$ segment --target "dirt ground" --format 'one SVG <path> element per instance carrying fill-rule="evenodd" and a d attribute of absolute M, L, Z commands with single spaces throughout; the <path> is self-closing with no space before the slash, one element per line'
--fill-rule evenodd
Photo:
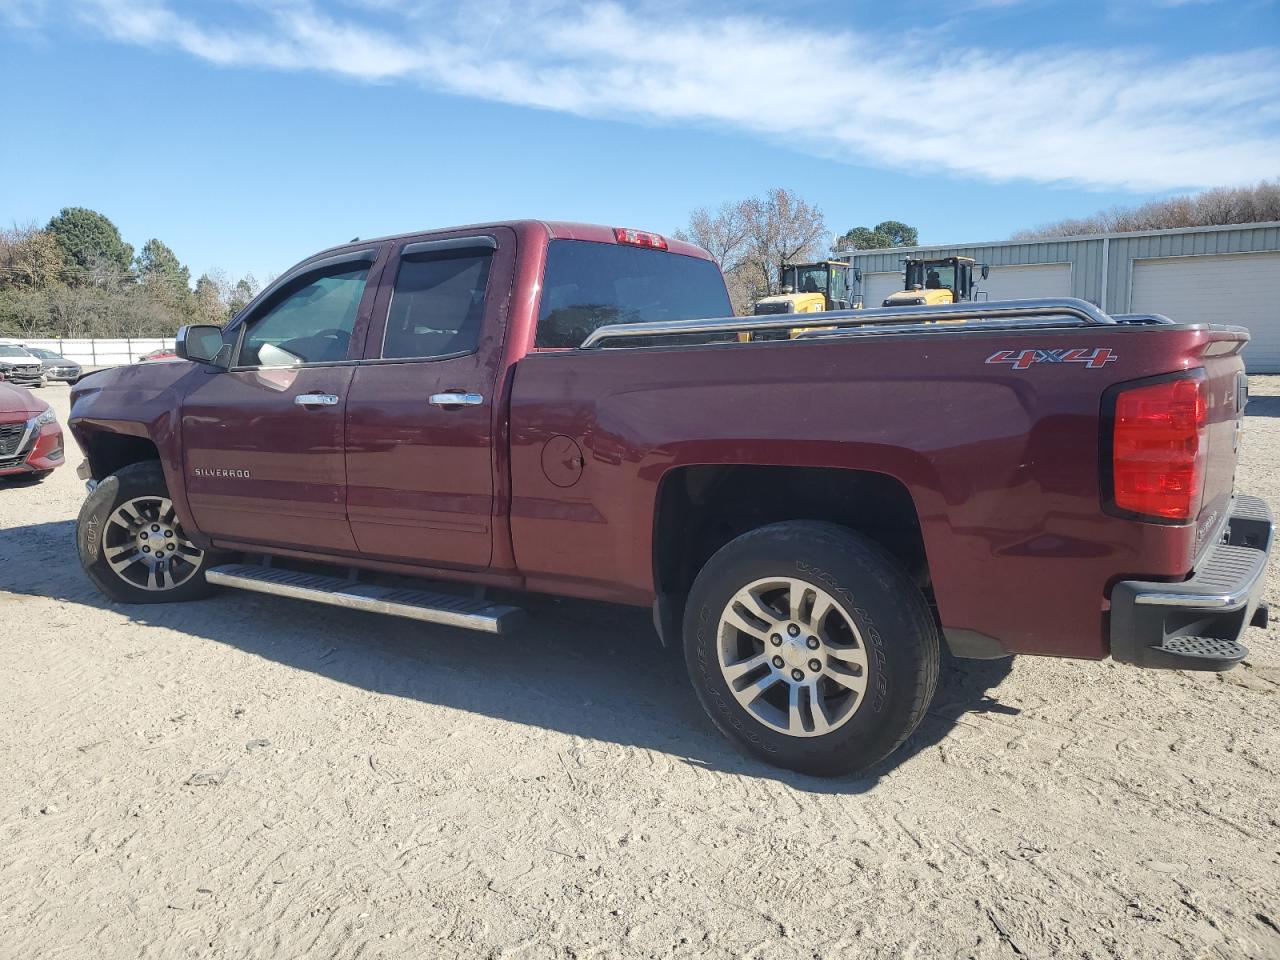
<path fill-rule="evenodd" d="M 83 490 L 70 463 L 42 485 L 0 487 L 0 957 L 765 957 L 1280 957 L 1280 644 L 1276 629 L 1252 632 L 1247 663 L 1223 676 L 1032 659 L 949 665 L 926 723 L 879 777 L 830 782 L 781 773 L 741 757 L 705 721 L 674 660 L 661 653 L 643 614 L 575 603 L 545 603 L 527 632 L 501 639 L 233 591 L 197 604 L 129 607 L 106 604 L 78 569 L 71 533 Z M 1255 378 L 1238 486 L 1280 505 L 1280 378 Z M 65 423 L 67 388 L 44 389 Z M 1267 595 L 1280 610 L 1280 571 L 1272 570 Z"/>

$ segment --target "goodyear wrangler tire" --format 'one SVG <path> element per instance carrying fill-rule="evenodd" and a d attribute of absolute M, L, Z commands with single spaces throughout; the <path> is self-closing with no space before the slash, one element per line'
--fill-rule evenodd
<path fill-rule="evenodd" d="M 940 656 L 939 632 L 927 602 L 899 564 L 877 544 L 844 528 L 813 520 L 768 525 L 743 535 L 721 548 L 699 572 L 689 596 L 684 626 L 686 663 L 698 698 L 717 727 L 748 752 L 769 763 L 811 775 L 832 776 L 862 772 L 886 758 L 910 735 L 923 717 L 937 682 Z"/>
<path fill-rule="evenodd" d="M 219 559 L 196 546 L 184 533 L 172 505 L 160 464 L 154 460 L 129 465 L 103 480 L 85 500 L 77 521 L 77 548 L 83 568 L 99 590 L 112 600 L 128 603 L 156 603 L 192 600 L 208 595 L 214 588 L 205 581 L 205 570 Z"/>

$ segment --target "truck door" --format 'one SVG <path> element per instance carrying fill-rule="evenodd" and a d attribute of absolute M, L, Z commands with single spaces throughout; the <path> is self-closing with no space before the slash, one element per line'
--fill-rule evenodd
<path fill-rule="evenodd" d="M 354 367 L 377 288 L 370 280 L 378 250 L 373 248 L 304 264 L 275 284 L 245 318 L 227 330 L 233 352 L 230 370 L 210 372 L 183 400 L 181 414 L 186 482 L 190 509 L 201 531 L 219 539 L 289 546 L 321 552 L 356 550 L 345 510 L 344 415 Z"/>
<path fill-rule="evenodd" d="M 516 238 L 513 230 L 497 228 L 480 233 L 437 237 L 402 244 L 384 274 L 367 339 L 364 361 L 355 368 L 347 405 L 347 510 L 356 543 L 363 554 L 431 566 L 482 569 L 490 565 L 495 511 L 494 446 L 498 415 L 492 398 L 501 365 L 507 303 L 512 280 Z"/>

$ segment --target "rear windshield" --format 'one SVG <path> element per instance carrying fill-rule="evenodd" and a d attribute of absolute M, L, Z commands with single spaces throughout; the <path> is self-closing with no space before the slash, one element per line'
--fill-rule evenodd
<path fill-rule="evenodd" d="M 549 243 L 536 337 L 537 347 L 578 347 L 591 332 L 602 326 L 620 323 L 702 319 L 732 316 L 733 311 L 720 271 L 713 261 L 650 249 L 578 240 L 556 240 Z"/>

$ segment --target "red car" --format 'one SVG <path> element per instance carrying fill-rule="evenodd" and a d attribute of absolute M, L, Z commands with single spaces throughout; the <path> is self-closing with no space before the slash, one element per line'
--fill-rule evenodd
<path fill-rule="evenodd" d="M 62 431 L 50 406 L 32 395 L 28 390 L 0 382 L 0 477 L 21 476 L 41 480 L 64 462 Z"/>
<path fill-rule="evenodd" d="M 993 658 L 1019 654 L 1113 660 L 1138 666 L 1225 671 L 1247 655 L 1239 637 L 1268 619 L 1261 589 L 1274 526 L 1267 503 L 1234 490 L 1236 452 L 1247 396 L 1244 328 L 1107 314 L 1080 299 L 1022 300 L 735 318 L 719 268 L 704 250 L 653 233 L 580 224 L 515 221 L 361 241 L 321 252 L 280 277 L 226 327 L 188 326 L 178 335 L 177 355 L 197 362 L 131 365 L 89 375 L 72 390 L 71 428 L 88 458 L 81 474 L 92 489 L 78 520 L 78 547 L 87 574 L 109 598 L 132 603 L 195 599 L 222 585 L 491 632 L 507 630 L 523 611 L 482 596 L 484 588 L 557 594 L 651 608 L 659 637 L 683 648 L 693 688 L 717 727 L 767 761 L 818 775 L 864 769 L 891 753 L 920 722 L 935 688 L 943 646 L 958 657 Z M 476 670 L 509 670 L 499 647 L 475 643 Z M 406 587 L 403 575 L 466 585 Z"/>

